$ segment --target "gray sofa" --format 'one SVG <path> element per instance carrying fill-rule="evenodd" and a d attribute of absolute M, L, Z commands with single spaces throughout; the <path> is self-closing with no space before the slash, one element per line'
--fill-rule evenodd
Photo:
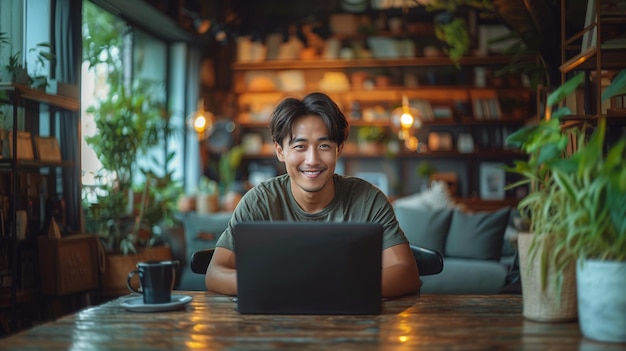
<path fill-rule="evenodd" d="M 226 227 L 231 216 L 231 212 L 222 212 L 203 214 L 192 212 L 188 212 L 180 214 L 180 219 L 183 223 L 184 231 L 184 241 L 185 249 L 181 251 L 181 257 L 177 257 L 181 262 L 182 268 L 180 274 L 180 278 L 176 287 L 177 290 L 206 290 L 204 282 L 204 276 L 192 272 L 190 266 L 190 257 L 196 251 L 214 247 L 220 235 Z"/>
<path fill-rule="evenodd" d="M 412 244 L 436 250 L 444 255 L 444 267 L 442 272 L 436 275 L 423 276 L 422 293 L 449 294 L 493 294 L 501 292 L 507 283 L 507 278 L 516 252 L 504 238 L 503 226 L 507 226 L 509 219 L 509 210 L 505 209 L 491 213 L 482 213 L 468 214 L 461 211 L 454 216 L 456 209 L 434 210 L 397 205 L 394 207 L 401 227 Z M 226 212 L 203 214 L 189 212 L 180 215 L 184 228 L 184 250 L 180 250 L 177 259 L 181 260 L 181 275 L 176 290 L 205 290 L 204 276 L 192 272 L 189 265 L 189 258 L 193 252 L 215 246 L 217 240 L 230 219 L 230 213 Z"/>
<path fill-rule="evenodd" d="M 508 207 L 497 211 L 469 213 L 457 208 L 445 208 L 435 209 L 398 205 L 393 206 L 400 225 L 410 242 L 412 244 L 439 251 L 443 256 L 444 267 L 442 272 L 436 275 L 422 277 L 423 284 L 421 292 L 427 294 L 493 294 L 505 292 L 515 274 L 515 253 L 514 243 L 508 239 L 513 235 L 504 235 L 515 230 L 511 225 L 511 212 Z M 508 288 L 508 292 L 516 292 Z"/>

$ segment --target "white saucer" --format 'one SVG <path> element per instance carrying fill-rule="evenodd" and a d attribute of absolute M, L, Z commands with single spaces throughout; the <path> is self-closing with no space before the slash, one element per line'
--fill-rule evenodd
<path fill-rule="evenodd" d="M 181 308 L 187 304 L 192 301 L 192 297 L 185 295 L 174 295 L 174 293 L 171 297 L 171 302 L 167 303 L 155 304 L 145 304 L 143 301 L 143 296 L 134 297 L 128 298 L 122 301 L 121 304 L 122 307 L 130 311 L 137 312 L 158 312 L 175 310 Z"/>

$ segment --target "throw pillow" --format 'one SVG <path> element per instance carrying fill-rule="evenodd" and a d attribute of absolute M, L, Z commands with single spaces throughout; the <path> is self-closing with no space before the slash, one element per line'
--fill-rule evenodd
<path fill-rule="evenodd" d="M 394 202 L 394 206 L 397 207 L 403 206 L 411 208 L 422 207 L 432 209 L 437 209 L 454 208 L 455 204 L 450 195 L 446 183 L 442 181 L 436 181 L 432 183 L 430 188 L 424 191 L 412 195 L 397 199 Z"/>
<path fill-rule="evenodd" d="M 432 210 L 424 208 L 411 208 L 403 206 L 395 207 L 396 216 L 400 226 L 410 243 L 416 245 L 443 253 L 445 245 L 446 237 L 452 216 L 452 209 L 446 209 Z"/>
<path fill-rule="evenodd" d="M 444 256 L 463 258 L 491 260 L 498 261 L 501 257 L 504 234 L 509 220 L 510 208 L 504 208 L 498 211 L 488 212 L 466 213 L 459 210 L 454 211 L 449 229 L 445 246 Z"/>

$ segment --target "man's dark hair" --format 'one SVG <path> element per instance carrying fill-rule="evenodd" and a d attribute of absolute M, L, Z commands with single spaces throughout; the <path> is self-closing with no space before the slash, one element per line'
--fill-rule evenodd
<path fill-rule="evenodd" d="M 272 140 L 282 146 L 285 138 L 292 139 L 292 125 L 296 119 L 303 116 L 314 115 L 320 117 L 329 131 L 329 137 L 330 141 L 334 142 L 340 147 L 348 137 L 349 133 L 349 124 L 344 115 L 334 101 L 325 94 L 317 92 L 306 95 L 302 100 L 291 97 L 283 99 L 277 106 L 271 116 L 269 127 Z"/>

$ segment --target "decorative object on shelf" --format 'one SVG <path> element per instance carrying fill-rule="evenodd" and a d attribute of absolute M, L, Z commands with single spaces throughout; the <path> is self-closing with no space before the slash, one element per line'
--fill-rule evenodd
<path fill-rule="evenodd" d="M 453 118 L 453 112 L 451 107 L 449 106 L 433 106 L 432 109 L 433 113 L 433 117 L 436 119 L 449 119 Z"/>
<path fill-rule="evenodd" d="M 257 133 L 246 133 L 241 136 L 241 144 L 244 150 L 244 153 L 248 155 L 260 154 L 262 152 L 263 144 L 263 138 L 261 134 Z"/>
<path fill-rule="evenodd" d="M 483 162 L 480 165 L 480 175 L 479 173 L 480 184 L 479 188 L 480 192 L 480 196 L 482 199 L 497 200 L 505 199 L 505 180 L 506 172 L 504 167 L 505 165 L 501 163 Z"/>
<path fill-rule="evenodd" d="M 453 145 L 452 134 L 449 132 L 439 132 L 433 131 L 428 134 L 428 146 L 429 150 L 434 151 L 450 151 L 453 149 Z"/>
<path fill-rule="evenodd" d="M 238 170 L 244 153 L 244 149 L 242 145 L 233 146 L 228 152 L 223 153 L 219 161 L 219 172 L 220 180 L 219 180 L 221 191 L 220 190 L 221 198 L 221 209 L 228 211 L 233 211 L 242 196 L 241 191 L 242 190 L 235 187 L 236 183 L 237 170 Z"/>
<path fill-rule="evenodd" d="M 35 149 L 38 159 L 42 161 L 53 161 L 60 162 L 62 158 L 61 157 L 61 153 L 59 143 L 55 136 L 46 137 L 40 136 L 35 136 L 34 141 Z"/>
<path fill-rule="evenodd" d="M 303 70 L 285 70 L 277 73 L 278 80 L 279 82 L 280 90 L 286 92 L 301 92 L 305 90 L 306 86 L 305 78 Z"/>
<path fill-rule="evenodd" d="M 431 184 L 436 183 L 444 183 L 448 192 L 450 196 L 456 196 L 458 191 L 458 177 L 456 173 L 452 172 L 436 172 L 431 175 L 429 179 Z"/>
<path fill-rule="evenodd" d="M 369 2 L 368 0 L 340 0 L 340 3 L 341 7 L 344 11 L 351 12 L 362 12 L 364 11 L 368 8 Z"/>
<path fill-rule="evenodd" d="M 28 160 L 34 160 L 32 137 L 30 132 L 22 131 L 17 131 L 17 159 Z M 12 131 L 4 130 L 5 131 L 0 130 L 0 132 L 4 135 L 0 135 L 0 137 L 2 140 L 2 158 L 12 158 L 14 154 L 12 150 L 13 144 L 13 135 Z"/>
<path fill-rule="evenodd" d="M 422 126 L 422 116 L 419 110 L 409 105 L 408 97 L 405 94 L 402 99 L 402 106 L 393 110 L 391 116 L 391 124 L 393 128 L 397 133 L 398 139 L 403 141 L 406 148 L 411 151 L 416 151 L 419 142 L 415 134 Z"/>
<path fill-rule="evenodd" d="M 377 154 L 382 152 L 384 147 L 384 142 L 387 138 L 386 133 L 383 127 L 378 126 L 370 125 L 359 127 L 357 132 L 358 146 L 359 151 L 368 154 Z"/>
<path fill-rule="evenodd" d="M 16 236 L 18 240 L 25 240 L 27 235 L 28 225 L 28 216 L 26 211 L 24 210 L 20 210 L 16 211 Z"/>
<path fill-rule="evenodd" d="M 458 135 L 457 142 L 457 148 L 460 153 L 470 153 L 474 152 L 474 143 L 472 135 L 468 133 L 461 133 Z"/>
<path fill-rule="evenodd" d="M 325 72 L 322 79 L 320 80 L 319 85 L 320 89 L 329 92 L 337 92 L 348 91 L 350 88 L 350 84 L 348 79 L 345 73 L 341 72 Z"/>
<path fill-rule="evenodd" d="M 428 161 L 425 160 L 421 161 L 416 169 L 416 173 L 419 178 L 421 178 L 421 191 L 428 189 L 430 186 L 430 179 L 433 174 L 437 171 L 435 167 Z"/>
<path fill-rule="evenodd" d="M 212 25 L 212 21 L 208 18 L 204 18 L 196 12 L 186 9 L 188 8 L 181 8 L 181 13 L 190 18 L 192 21 L 193 26 L 197 33 L 201 35 L 209 31 Z"/>
<path fill-rule="evenodd" d="M 216 212 L 219 210 L 219 197 L 220 193 L 218 184 L 214 181 L 205 176 L 202 176 L 199 181 L 196 197 L 196 205 L 195 205 L 197 213 L 202 213 L 200 214 Z"/>

